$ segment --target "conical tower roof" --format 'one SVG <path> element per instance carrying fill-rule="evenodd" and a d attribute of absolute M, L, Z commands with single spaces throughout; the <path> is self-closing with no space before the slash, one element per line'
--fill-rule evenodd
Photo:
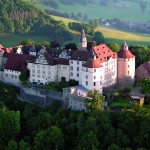
<path fill-rule="evenodd" d="M 125 40 L 121 47 L 121 49 L 118 53 L 118 58 L 135 58 L 135 56 L 129 51 L 128 46 Z"/>

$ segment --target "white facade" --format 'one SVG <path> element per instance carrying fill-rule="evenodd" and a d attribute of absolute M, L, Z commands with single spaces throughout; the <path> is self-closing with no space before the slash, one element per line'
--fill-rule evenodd
<path fill-rule="evenodd" d="M 4 69 L 4 71 L 0 71 L 0 77 L 1 81 L 7 82 L 10 83 L 19 84 L 20 83 L 19 76 L 21 73 L 22 72 L 12 70 Z"/>
<path fill-rule="evenodd" d="M 82 64 L 86 63 L 83 61 L 73 60 L 69 60 L 70 70 L 70 79 L 73 79 L 79 82 L 80 85 L 82 85 L 82 76 L 83 70 L 82 71 L 82 67 L 83 69 Z"/>
<path fill-rule="evenodd" d="M 83 67 L 82 81 L 82 85 L 88 89 L 91 90 L 95 90 L 93 89 L 99 90 L 100 93 L 102 93 L 103 79 L 103 75 L 104 77 L 103 72 L 103 68 L 89 68 Z"/>

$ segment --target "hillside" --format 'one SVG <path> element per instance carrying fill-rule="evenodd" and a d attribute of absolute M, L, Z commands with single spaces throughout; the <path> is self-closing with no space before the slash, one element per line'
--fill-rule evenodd
<path fill-rule="evenodd" d="M 137 34 L 125 32 L 117 30 L 104 27 L 100 26 L 96 28 L 95 31 L 99 31 L 103 33 L 105 38 L 106 38 L 106 42 L 111 42 L 109 41 L 121 43 L 124 38 L 128 41 L 128 43 L 133 45 L 138 44 L 144 44 L 149 45 L 150 37 L 150 36 L 147 35 L 147 36 L 143 34 Z M 77 21 L 65 18 L 54 16 L 50 16 L 53 18 L 59 21 L 63 21 L 66 25 L 70 22 L 77 22 Z M 70 30 L 72 32 L 77 34 L 81 34 L 79 32 Z M 89 41 L 90 39 L 92 37 L 89 37 Z"/>
<path fill-rule="evenodd" d="M 117 18 L 126 21 L 146 22 L 149 20 L 150 10 L 150 1 L 148 0 L 144 0 L 142 5 L 141 3 L 140 5 L 140 0 L 112 0 L 114 1 L 108 0 L 82 0 L 78 1 L 68 0 L 31 0 L 35 6 L 36 6 L 43 9 L 52 9 L 62 13 L 66 13 L 70 15 L 76 14 L 80 12 L 80 16 L 82 13 L 82 17 L 83 19 L 86 14 L 89 20 L 90 19 L 97 19 L 101 18 L 108 19 Z M 47 3 L 46 4 L 43 2 L 47 1 Z M 53 4 L 51 3 L 55 3 L 55 7 Z M 28 0 L 24 0 L 26 1 Z"/>
<path fill-rule="evenodd" d="M 0 33 L 26 34 L 39 35 L 44 35 L 51 36 L 54 38 L 61 38 L 63 37 L 63 40 L 68 40 L 72 39 L 72 34 L 68 31 L 66 27 L 62 22 L 56 21 L 48 15 L 45 14 L 45 13 L 38 9 L 34 6 L 26 2 L 24 2 L 21 0 L 13 0 L 13 2 L 9 0 L 0 0 Z M 62 35 L 63 35 L 65 36 L 61 36 Z"/>

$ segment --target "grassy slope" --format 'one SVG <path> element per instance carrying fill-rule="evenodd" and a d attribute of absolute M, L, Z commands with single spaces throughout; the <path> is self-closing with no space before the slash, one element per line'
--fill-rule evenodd
<path fill-rule="evenodd" d="M 124 38 L 127 40 L 129 44 L 142 44 L 146 45 L 144 44 L 148 45 L 150 42 L 150 36 L 145 36 L 141 34 L 142 35 L 130 33 L 121 31 L 108 28 L 103 27 L 99 27 L 94 31 L 99 31 L 103 33 L 106 39 L 106 41 L 118 42 L 121 43 Z M 54 16 L 52 16 L 54 19 L 63 21 L 63 23 L 64 21 L 66 25 L 70 22 L 75 22 L 77 21 L 65 18 Z M 75 32 L 73 31 L 74 33 L 79 34 L 79 32 Z"/>
<path fill-rule="evenodd" d="M 140 4 L 135 2 L 131 2 L 125 1 L 123 3 L 123 0 L 120 1 L 119 0 L 117 4 L 111 3 L 106 7 L 107 6 L 102 6 L 99 4 L 99 0 L 95 0 L 95 3 L 86 6 L 76 5 L 65 5 L 60 3 L 59 0 L 54 0 L 57 1 L 59 6 L 59 10 L 57 11 L 70 13 L 72 12 L 76 13 L 81 12 L 84 14 L 87 14 L 89 18 L 107 18 L 105 19 L 114 18 L 118 18 L 122 20 L 135 21 L 142 22 L 142 21 L 144 22 L 149 20 L 150 9 L 149 4 L 148 4 L 145 12 L 141 12 L 139 5 Z M 44 9 L 53 9 L 41 4 L 38 4 L 37 7 Z"/>

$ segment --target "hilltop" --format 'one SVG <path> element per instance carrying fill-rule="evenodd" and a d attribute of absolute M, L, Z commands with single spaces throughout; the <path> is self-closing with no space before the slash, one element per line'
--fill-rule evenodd
<path fill-rule="evenodd" d="M 39 35 L 50 35 L 54 37 L 52 38 L 63 37 L 63 40 L 68 40 L 72 39 L 72 34 L 67 30 L 65 25 L 61 22 L 55 20 L 48 15 L 47 15 L 42 11 L 34 6 L 26 2 L 24 2 L 21 0 L 12 0 L 14 1 L 6 0 L 1 0 L 0 3 L 0 33 L 22 34 Z"/>

